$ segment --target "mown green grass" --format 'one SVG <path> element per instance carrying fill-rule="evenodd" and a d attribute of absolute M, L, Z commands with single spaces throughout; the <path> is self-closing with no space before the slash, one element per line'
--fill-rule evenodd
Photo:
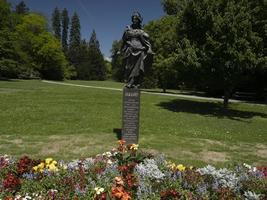
<path fill-rule="evenodd" d="M 36 157 L 43 157 L 52 156 L 58 159 L 71 159 L 90 156 L 109 150 L 116 146 L 117 136 L 112 129 L 121 128 L 122 98 L 122 93 L 117 91 L 49 84 L 36 80 L 27 81 L 15 80 L 13 81 L 0 81 L 0 154 L 9 154 L 17 157 L 26 154 Z M 140 136 L 140 148 L 153 153 L 164 152 L 170 159 L 181 163 L 199 166 L 209 163 L 219 166 L 245 162 L 251 164 L 267 164 L 267 105 L 240 103 L 231 103 L 228 111 L 223 110 L 221 102 L 186 99 L 176 97 L 153 95 L 145 93 L 141 97 Z M 106 87 L 122 88 L 122 84 L 110 81 L 68 81 L 68 83 Z"/>

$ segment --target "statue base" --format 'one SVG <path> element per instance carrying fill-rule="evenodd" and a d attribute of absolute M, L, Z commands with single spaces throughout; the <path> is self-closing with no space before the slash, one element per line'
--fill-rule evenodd
<path fill-rule="evenodd" d="M 139 126 L 140 106 L 140 90 L 137 88 L 126 88 L 126 86 L 123 90 L 123 98 L 122 125 L 122 139 L 126 141 L 126 144 L 138 144 L 139 132 Z"/>

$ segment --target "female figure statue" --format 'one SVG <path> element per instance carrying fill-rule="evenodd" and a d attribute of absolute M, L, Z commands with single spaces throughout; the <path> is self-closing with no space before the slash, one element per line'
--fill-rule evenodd
<path fill-rule="evenodd" d="M 122 38 L 123 42 L 121 50 L 125 57 L 126 63 L 125 69 L 126 71 L 125 76 L 126 74 L 126 87 L 129 88 L 137 88 L 139 87 L 143 77 L 145 69 L 145 63 L 147 64 L 146 60 L 148 56 L 151 56 L 150 59 L 154 53 L 152 51 L 150 42 L 148 41 L 149 37 L 147 33 L 142 29 L 142 18 L 139 12 L 134 12 L 131 18 L 132 20 L 132 24 L 131 26 L 127 26 Z"/>

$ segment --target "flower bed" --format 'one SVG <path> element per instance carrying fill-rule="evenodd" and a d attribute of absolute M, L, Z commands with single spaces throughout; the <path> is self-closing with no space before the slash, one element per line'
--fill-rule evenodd
<path fill-rule="evenodd" d="M 119 141 L 119 145 L 117 149 L 90 158 L 77 160 L 70 162 L 56 161 L 51 158 L 43 160 L 33 160 L 26 156 L 16 160 L 12 159 L 7 156 L 0 156 L 0 199 L 5 200 L 38 199 L 42 200 L 61 199 L 81 199 L 104 200 L 112 199 L 117 200 L 127 200 L 136 199 L 140 200 L 155 199 L 167 200 L 176 199 L 187 199 L 191 200 L 206 199 L 246 199 L 250 200 L 257 199 L 267 199 L 267 167 L 252 167 L 246 164 L 237 167 L 232 170 L 226 169 L 217 169 L 209 165 L 203 168 L 187 167 L 181 164 L 177 165 L 166 161 L 163 155 L 154 156 L 144 153 L 138 151 L 138 145 L 133 144 L 125 146 L 124 141 Z"/>

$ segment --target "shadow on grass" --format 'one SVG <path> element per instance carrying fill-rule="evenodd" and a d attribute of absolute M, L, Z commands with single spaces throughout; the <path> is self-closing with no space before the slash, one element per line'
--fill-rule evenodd
<path fill-rule="evenodd" d="M 20 80 L 16 79 L 10 79 L 2 77 L 0 77 L 0 81 L 13 82 L 18 82 Z"/>
<path fill-rule="evenodd" d="M 117 139 L 120 140 L 122 139 L 122 132 L 121 128 L 115 128 L 114 127 L 113 132 L 116 133 Z"/>
<path fill-rule="evenodd" d="M 191 91 L 178 91 L 180 90 L 174 91 L 166 91 L 165 93 L 160 90 L 143 89 L 142 89 L 140 90 L 142 91 L 150 93 L 157 93 L 168 94 L 183 95 L 192 95 L 202 97 L 212 97 L 210 96 L 209 96 L 203 92 Z"/>
<path fill-rule="evenodd" d="M 223 108 L 223 104 L 220 102 L 203 102 L 191 100 L 182 100 L 176 99 L 166 102 L 162 102 L 157 105 L 165 109 L 175 112 L 184 112 L 189 113 L 198 114 L 206 116 L 212 116 L 220 118 L 228 118 L 233 120 L 244 121 L 244 119 L 249 119 L 258 116 L 263 118 L 267 118 L 267 114 L 259 112 L 244 111 L 232 109 L 231 108 L 225 109 Z"/>

